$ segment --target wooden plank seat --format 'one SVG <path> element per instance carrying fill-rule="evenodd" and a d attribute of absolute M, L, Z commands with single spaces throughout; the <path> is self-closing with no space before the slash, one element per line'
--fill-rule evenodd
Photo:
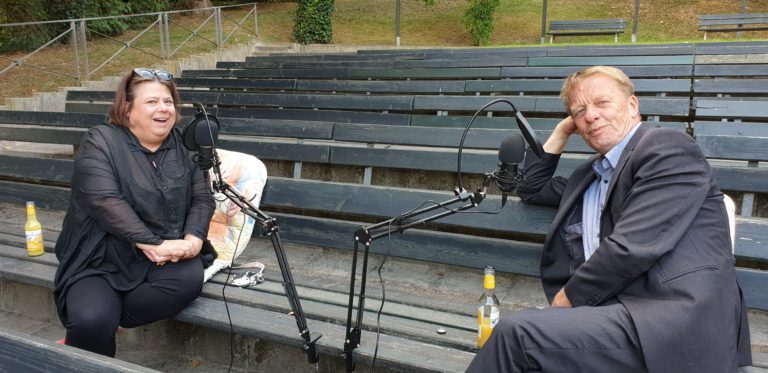
<path fill-rule="evenodd" d="M 697 73 L 694 82 L 693 98 L 694 120 L 693 125 L 697 140 L 707 156 L 720 159 L 738 161 L 737 166 L 747 166 L 740 171 L 747 173 L 752 170 L 760 169 L 760 165 L 768 161 L 768 153 L 762 143 L 768 135 L 764 128 L 768 117 L 768 112 L 764 104 L 768 90 L 766 86 L 768 71 L 763 64 L 747 65 L 738 64 L 704 65 L 697 66 Z M 764 192 L 750 189 L 759 189 L 744 185 L 736 189 L 743 192 L 739 214 L 746 216 L 763 215 L 755 203 Z M 743 184 L 748 184 L 754 181 L 746 174 L 740 176 Z"/>
<path fill-rule="evenodd" d="M 358 183 L 271 177 L 261 204 L 279 219 L 284 241 L 340 249 L 350 249 L 351 233 L 362 225 L 396 215 L 429 200 L 440 201 L 453 197 L 451 192 Z M 312 139 L 325 143 L 288 143 L 293 149 L 270 150 L 263 144 L 281 144 L 249 129 L 250 120 L 223 125 L 249 137 L 222 134 L 221 147 L 267 157 L 262 152 L 290 161 L 327 163 L 333 165 L 377 168 L 411 169 L 423 172 L 437 170 L 449 173 L 455 168 L 455 144 L 450 141 L 459 131 L 454 128 L 416 128 L 333 123 L 330 140 L 326 131 Z M 543 235 L 554 214 L 554 210 L 525 205 L 514 198 L 499 215 L 457 215 L 432 224 L 437 230 L 412 230 L 396 239 L 393 255 L 422 260 L 473 267 L 480 267 L 492 261 L 500 271 L 536 276 L 538 266 L 538 248 Z M 0 172 L 0 200 L 16 204 L 27 199 L 39 200 L 41 206 L 65 209 L 68 197 L 67 185 L 72 161 L 7 155 L 0 163 L 5 166 Z M 513 130 L 472 131 L 464 159 L 467 173 L 477 174 L 490 171 L 496 162 L 494 140 Z M 760 248 L 763 221 L 758 218 L 739 218 L 737 232 L 742 239 L 737 241 L 737 254 L 742 262 L 764 262 L 764 250 Z M 750 308 L 765 309 L 763 293 L 764 273 L 756 269 L 738 268 Z M 216 303 L 205 297 L 181 314 L 178 319 L 225 329 L 226 322 L 213 318 L 208 310 Z M 260 324 L 246 327 L 257 331 L 243 331 L 267 338 L 286 339 L 285 332 L 293 326 L 282 323 L 282 331 Z M 570 144 L 563 168 L 581 161 L 582 149 L 576 144 Z M 311 146 L 328 146 L 328 160 L 303 156 Z M 459 365 L 471 358 L 471 343 L 452 342 L 451 347 L 462 352 Z M 394 349 L 397 343 L 415 343 L 415 332 L 392 341 L 388 348 Z M 490 196 L 481 208 L 494 211 L 500 203 L 498 196 Z M 275 133 L 277 128 L 269 136 L 303 139 L 306 134 Z M 323 348 L 338 353 L 339 339 L 330 339 Z M 380 253 L 388 250 L 383 242 L 377 242 L 372 250 Z M 329 334 L 340 336 L 338 324 Z M 10 128 L 12 119 L 9 113 L 5 121 Z M 253 121 L 254 125 L 264 125 L 268 121 Z M 236 313 L 241 316 L 248 311 L 243 308 Z M 296 124 L 296 131 L 307 129 Z M 279 312 L 263 314 L 275 317 Z M 63 131 L 62 125 L 51 127 Z M 434 347 L 435 358 L 440 358 Z"/>
<path fill-rule="evenodd" d="M 618 35 L 624 33 L 626 26 L 626 19 L 589 19 L 587 20 L 551 20 L 546 34 L 550 36 L 550 43 L 552 43 L 555 36 L 577 36 L 600 35 L 614 35 L 614 41 L 618 42 Z"/>
<path fill-rule="evenodd" d="M 465 91 L 469 93 L 476 92 L 483 94 L 493 93 L 496 94 L 513 93 L 526 94 L 558 94 L 561 90 L 564 79 L 553 78 L 555 79 L 513 79 L 491 80 L 473 80 L 465 82 Z M 667 79 L 632 79 L 635 86 L 635 93 L 638 95 L 651 94 L 657 95 L 680 94 L 689 95 L 691 90 L 691 83 L 690 78 L 682 79 L 675 78 Z"/>
<path fill-rule="evenodd" d="M 23 333 L 0 328 L 0 367 L 7 372 L 68 372 L 140 373 L 150 373 L 158 371 L 127 362 L 62 345 Z"/>
<path fill-rule="evenodd" d="M 419 316 L 411 314 L 406 318 L 397 313 L 419 311 L 415 308 L 403 309 L 391 301 L 392 308 L 400 308 L 382 315 L 382 335 L 377 366 L 385 366 L 391 371 L 420 367 L 425 371 L 461 371 L 467 366 L 473 355 L 469 350 L 474 333 L 463 327 L 451 327 L 459 322 L 471 321 L 470 317 L 455 316 L 447 312 L 432 311 L 430 317 L 438 318 L 451 336 L 436 343 L 434 338 L 425 343 L 426 328 L 433 328 L 434 324 L 421 321 Z M 256 287 L 245 289 L 234 287 L 228 288 L 227 305 L 232 322 L 232 331 L 239 336 L 250 336 L 261 340 L 295 347 L 294 356 L 285 355 L 281 358 L 301 358 L 298 352 L 300 344 L 295 332 L 295 321 L 286 314 L 290 309 L 282 291 L 279 276 L 268 272 L 265 282 Z M 342 294 L 299 285 L 298 289 L 303 298 L 302 302 L 312 332 L 322 332 L 323 336 L 318 342 L 318 350 L 325 353 L 323 365 L 331 371 L 342 369 L 340 364 L 332 361 L 340 352 L 344 334 L 341 317 L 343 313 Z M 0 281 L 10 281 L 52 290 L 53 275 L 58 261 L 49 253 L 36 258 L 28 258 L 22 248 L 23 238 L 18 240 L 8 239 L 0 245 Z M 202 294 L 189 306 L 172 318 L 178 321 L 227 333 L 231 332 L 221 295 L 221 286 L 226 280 L 226 274 L 219 274 L 204 285 Z M 64 350 L 66 356 L 59 363 L 53 362 L 50 366 L 65 365 L 75 360 L 84 368 L 90 367 L 83 355 L 93 360 L 88 353 L 49 342 L 42 342 Z M 82 371 L 148 372 L 152 370 L 110 358 L 111 365 L 103 364 L 100 369 Z M 362 348 L 355 354 L 359 365 L 370 364 L 373 353 L 369 348 Z M 375 319 L 376 300 L 372 298 L 370 306 L 365 308 L 369 320 Z M 43 366 L 48 357 L 44 352 L 36 356 L 35 362 Z M 367 342 L 371 340 L 371 327 L 367 326 L 364 334 Z M 164 341 L 185 336 L 163 336 Z M 55 240 L 57 232 L 52 229 L 51 234 Z M 248 363 L 236 362 L 241 366 Z M 38 352 L 33 349 L 28 352 Z"/>
<path fill-rule="evenodd" d="M 518 109 L 524 112 L 546 113 L 559 114 L 563 112 L 562 103 L 558 97 L 552 96 L 434 96 L 422 95 L 413 97 L 413 111 L 474 111 L 494 99 L 506 98 L 515 104 Z M 683 117 L 688 117 L 690 103 L 688 98 L 666 97 L 640 96 L 639 100 L 643 113 L 647 115 L 657 115 Z M 508 112 L 513 110 L 510 106 L 504 103 L 499 103 L 487 108 L 492 112 Z"/>
<path fill-rule="evenodd" d="M 674 78 L 691 77 L 693 70 L 693 65 L 679 64 L 681 65 L 628 65 L 619 67 L 632 79 L 641 78 Z M 501 79 L 508 78 L 564 78 L 571 74 L 584 68 L 586 66 L 545 66 L 505 67 L 501 69 L 500 75 Z"/>
<path fill-rule="evenodd" d="M 338 212 L 374 218 L 394 216 L 427 200 L 441 201 L 450 198 L 450 193 L 430 191 L 306 180 L 272 178 L 267 186 L 262 203 L 266 208 L 275 207 L 300 209 L 308 211 Z M 493 259 L 500 271 L 535 275 L 538 267 L 538 244 L 522 241 L 515 241 L 424 231 L 412 236 L 410 232 L 399 239 L 400 248 L 392 254 L 473 267 Z M 470 219 L 460 215 L 444 219 L 440 225 L 500 231 L 513 235 L 521 233 L 542 237 L 555 213 L 552 209 L 525 205 L 514 199 L 498 216 L 477 215 Z M 318 244 L 318 238 L 323 247 L 349 248 L 349 238 L 360 223 L 340 221 L 336 219 L 319 219 L 313 216 L 280 213 L 276 215 L 281 222 L 281 231 L 286 241 Z M 67 204 L 68 194 L 66 188 L 35 184 L 13 187 L 14 182 L 3 181 L 0 197 L 3 202 L 19 203 L 24 198 L 34 198 L 42 207 L 63 208 Z M 742 245 L 747 245 L 747 251 L 759 254 L 748 259 L 755 261 L 766 261 L 766 252 L 757 246 L 748 247 L 751 241 L 765 239 L 762 218 L 738 218 L 737 226 L 737 255 L 742 256 Z M 47 165 L 45 173 L 46 181 L 63 184 L 71 172 L 71 161 L 65 160 L 37 159 L 36 161 Z M 37 167 L 3 170 L 0 174 L 5 178 L 39 180 L 41 174 L 33 172 Z M 22 157 L 2 156 L 2 164 L 24 164 Z M 487 211 L 493 211 L 500 202 L 496 196 L 485 202 L 494 206 Z M 379 242 L 373 250 L 384 250 L 384 242 Z M 765 309 L 768 304 L 751 306 Z M 751 274 L 755 270 L 745 270 Z M 21 196 L 15 194 L 23 191 Z"/>
<path fill-rule="evenodd" d="M 704 40 L 706 40 L 708 32 L 731 32 L 754 31 L 768 30 L 768 13 L 742 13 L 740 14 L 724 14 L 704 15 L 698 16 L 698 30 L 704 32 Z"/>
<path fill-rule="evenodd" d="M 222 133 L 220 146 L 226 149 L 240 151 L 265 159 L 332 164 L 333 165 L 439 171 L 452 173 L 455 169 L 455 148 L 461 133 L 461 128 L 442 128 L 370 125 L 337 123 L 303 125 L 299 122 L 269 123 L 271 121 L 222 118 Z M 467 148 L 463 161 L 463 170 L 471 174 L 480 174 L 490 171 L 497 162 L 495 151 L 501 138 L 515 131 L 510 123 L 507 129 L 473 129 L 467 141 Z M 12 175 L 24 169 L 26 178 L 60 184 L 67 183 L 71 165 L 65 160 L 28 159 L 13 156 L 3 163 L 2 172 Z M 504 222 L 492 229 L 510 234 L 543 234 L 543 226 L 539 224 L 520 226 L 512 222 Z M 391 210 L 377 211 L 371 205 L 352 212 L 356 215 L 368 213 L 377 218 L 396 214 Z M 572 154 L 591 153 L 579 139 L 569 144 L 567 151 Z M 287 203 L 293 193 L 284 192 L 293 189 L 276 181 L 274 190 L 269 186 L 265 195 L 272 193 L 285 193 Z M 556 121 L 552 118 L 544 128 L 539 121 L 533 121 L 540 138 L 546 137 Z M 578 157 L 566 157 L 558 173 L 568 173 L 579 161 Z M 274 141 L 268 137 L 282 137 L 317 141 L 301 143 Z M 321 194 L 334 195 L 320 183 L 310 188 Z M 4 138 L 20 137 L 26 129 L 22 127 L 14 133 L 7 133 Z M 490 223 L 479 223 L 484 220 L 479 218 L 476 228 L 491 229 Z M 350 190 L 344 190 L 338 197 L 355 194 Z M 52 129 L 51 142 L 57 138 L 56 130 Z M 680 131 L 686 130 L 683 124 L 676 124 Z M 438 198 L 439 192 L 431 192 L 433 198 Z M 352 202 L 346 201 L 342 205 L 351 206 Z M 763 191 L 768 190 L 768 185 L 762 185 Z M 303 202 L 299 204 L 308 208 L 309 204 Z M 277 205 L 284 207 L 298 207 L 292 205 Z M 270 198 L 266 198 L 264 203 L 269 205 Z M 727 167 L 729 171 L 734 172 L 734 167 Z M 299 182 L 288 179 L 286 183 Z M 293 124 L 293 131 L 286 125 Z M 364 146 L 353 146 L 355 142 Z M 376 193 L 390 193 L 385 190 Z M 232 134 L 249 136 L 231 136 Z"/>
<path fill-rule="evenodd" d="M 710 78 L 761 78 L 759 77 L 768 78 L 768 64 L 764 63 L 721 63 L 717 64 L 697 64 L 694 69 L 693 73 L 693 77 L 697 79 Z"/>
<path fill-rule="evenodd" d="M 515 66 L 525 66 L 528 62 L 528 57 L 500 57 L 498 58 L 456 58 L 412 60 L 370 61 L 320 61 L 316 62 L 310 61 L 260 61 L 246 62 L 242 64 L 241 68 L 246 69 L 397 69 L 420 68 L 457 68 Z M 225 67 L 217 64 L 217 68 L 221 68 Z"/>

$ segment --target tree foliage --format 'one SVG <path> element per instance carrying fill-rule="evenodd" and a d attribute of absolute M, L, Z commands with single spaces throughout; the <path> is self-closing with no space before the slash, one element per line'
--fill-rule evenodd
<path fill-rule="evenodd" d="M 297 42 L 304 44 L 318 43 L 325 44 L 330 43 L 332 38 L 332 16 L 334 8 L 334 0 L 298 0 L 294 23 L 293 35 Z"/>
<path fill-rule="evenodd" d="M 157 12 L 169 10 L 171 6 L 181 0 L 4 0 L 4 6 L 0 8 L 0 23 L 19 22 L 29 22 L 55 20 L 63 20 L 96 17 L 104 17 Z M 0 28 L 0 51 L 4 52 L 20 50 L 34 50 L 71 27 L 68 22 L 26 26 L 20 27 L 6 27 Z M 121 34 L 129 28 L 142 26 L 157 17 L 127 17 L 87 21 L 87 27 L 91 32 L 101 35 L 115 36 Z M 62 38 L 63 43 L 69 38 Z"/>
<path fill-rule="evenodd" d="M 20 50 L 32 50 L 43 44 L 48 40 L 55 36 L 50 28 L 43 25 L 29 25 L 31 26 L 5 27 L 0 28 L 0 52 L 6 52 Z M 10 23 L 39 21 L 47 19 L 47 13 L 43 4 L 38 1 L 16 0 L 7 0 L 4 5 L 0 9 L 0 23 Z"/>
<path fill-rule="evenodd" d="M 493 31 L 493 19 L 494 13 L 500 4 L 500 0 L 470 0 L 470 5 L 463 18 L 464 28 L 471 34 L 473 45 L 486 45 L 490 42 Z"/>

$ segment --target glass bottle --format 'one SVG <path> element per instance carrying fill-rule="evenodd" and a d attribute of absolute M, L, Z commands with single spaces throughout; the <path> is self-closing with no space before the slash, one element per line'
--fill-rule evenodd
<path fill-rule="evenodd" d="M 27 218 L 25 226 L 25 238 L 27 251 L 29 256 L 38 256 L 44 254 L 44 249 L 41 225 L 36 216 L 34 201 L 26 201 Z"/>
<path fill-rule="evenodd" d="M 477 341 L 478 349 L 483 346 L 491 335 L 493 329 L 498 322 L 500 313 L 499 308 L 500 303 L 494 292 L 495 290 L 495 269 L 488 265 L 485 269 L 484 284 L 484 292 L 479 301 L 479 305 L 477 313 L 478 332 Z"/>

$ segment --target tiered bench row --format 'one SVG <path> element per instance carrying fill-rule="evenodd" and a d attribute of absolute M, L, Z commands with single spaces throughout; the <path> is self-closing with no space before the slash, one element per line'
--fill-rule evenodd
<path fill-rule="evenodd" d="M 768 49 L 767 43 L 735 43 L 717 45 L 636 46 L 450 50 L 363 51 L 353 54 L 283 55 L 249 58 L 242 62 L 220 62 L 216 70 L 187 70 L 177 79 L 183 102 L 200 102 L 221 120 L 220 148 L 252 154 L 266 162 L 271 174 L 261 206 L 278 218 L 284 241 L 334 249 L 351 250 L 352 233 L 359 227 L 398 215 L 427 201 L 443 201 L 453 197 L 458 143 L 464 126 L 476 109 L 495 98 L 508 98 L 525 114 L 543 142 L 564 113 L 558 95 L 564 76 L 587 65 L 602 64 L 619 66 L 636 82 L 642 116 L 650 125 L 674 128 L 694 136 L 714 168 L 722 188 L 738 202 L 736 254 L 739 277 L 750 309 L 768 311 L 768 273 L 762 270 L 768 262 L 766 212 L 760 205 L 768 192 L 768 172 L 763 164 L 768 158 L 768 110 L 764 105 L 768 84 L 768 62 L 754 59 Z M 526 205 L 514 197 L 498 215 L 456 214 L 394 238 L 391 255 L 415 259 L 478 268 L 492 263 L 500 271 L 537 277 L 541 242 L 555 210 Z M 86 129 L 102 121 L 114 92 L 69 91 L 66 113 L 0 111 L 0 139 L 77 145 Z M 65 209 L 68 204 L 72 159 L 43 158 L 20 153 L 0 155 L 0 202 L 19 204 L 32 199 L 44 208 Z M 387 365 L 399 369 L 463 371 L 472 356 L 471 311 L 462 316 L 468 325 L 453 325 L 455 341 L 432 337 L 436 323 L 426 318 L 407 332 L 399 326 L 384 326 L 384 333 L 395 336 L 392 346 L 418 346 L 419 353 L 443 363 L 427 368 L 414 362 L 419 358 L 398 351 L 383 354 Z M 500 139 L 517 131 L 510 107 L 498 103 L 478 119 L 468 137 L 462 164 L 466 187 L 478 187 L 481 176 L 495 167 Z M 279 331 L 257 326 L 238 329 L 238 333 L 300 345 L 290 326 Z M 557 174 L 566 175 L 591 152 L 579 138 L 571 141 Z M 180 315 L 178 319 L 226 329 L 220 321 L 206 321 L 200 310 L 215 299 L 204 297 Z M 309 316 L 326 321 L 329 330 L 340 330 L 344 314 Z M 500 197 L 492 194 L 478 209 L 492 211 L 500 206 Z M 323 337 L 322 352 L 337 355 L 340 347 Z M 49 286 L 50 279 L 28 275 L 26 280 Z M 262 304 L 250 306 L 267 308 L 260 318 L 269 319 L 274 309 Z M 25 258 L 5 256 L 0 261 L 17 264 Z M 373 252 L 384 253 L 386 245 L 376 241 Z M 365 330 L 375 329 L 375 318 L 368 317 Z"/>

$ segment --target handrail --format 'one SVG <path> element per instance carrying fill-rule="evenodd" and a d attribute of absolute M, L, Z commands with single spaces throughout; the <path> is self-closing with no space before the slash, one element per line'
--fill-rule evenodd
<path fill-rule="evenodd" d="M 126 18 L 148 16 L 156 16 L 160 14 L 169 14 L 191 12 L 197 12 L 205 10 L 211 10 L 228 8 L 243 7 L 251 5 L 256 6 L 257 2 L 252 2 L 252 3 L 202 8 L 188 9 L 158 12 L 135 14 L 130 14 L 113 16 L 95 17 L 89 17 L 74 19 L 40 21 L 13 23 L 0 24 L 0 27 L 21 26 L 44 24 L 61 23 L 67 22 L 65 23 L 73 22 L 99 20 L 119 18 Z"/>
<path fill-rule="evenodd" d="M 128 49 L 133 49 L 158 58 L 167 61 L 194 37 L 202 39 L 220 48 L 224 45 L 237 30 L 241 29 L 252 35 L 259 37 L 258 25 L 257 2 L 250 3 L 191 9 L 100 17 L 87 17 L 75 19 L 9 23 L 0 24 L 0 27 L 13 27 L 48 24 L 66 23 L 70 25 L 67 30 L 56 36 L 34 51 L 19 58 L 12 59 L 0 55 L 0 60 L 6 60 L 12 62 L 0 71 L 0 76 L 13 69 L 22 66 L 27 66 L 51 73 L 74 78 L 79 86 L 83 79 L 90 79 L 92 75 L 114 60 L 119 54 Z M 29 58 L 67 35 L 71 38 L 71 47 L 73 51 L 73 65 L 75 73 L 57 71 L 41 66 L 25 63 Z M 154 21 L 150 22 L 136 35 L 127 41 L 105 35 L 88 28 L 87 22 L 96 20 L 125 19 L 137 17 L 152 17 L 157 17 Z M 106 59 L 93 70 L 89 68 L 90 63 L 88 49 L 87 30 L 98 35 L 121 44 L 119 50 Z M 211 11 L 210 15 L 193 31 L 177 22 L 170 21 L 170 15 L 203 11 Z M 138 48 L 134 45 L 139 38 L 146 35 L 153 27 L 157 27 L 159 38 L 159 53 L 155 53 L 149 50 Z M 191 33 L 174 49 L 171 47 L 170 30 L 171 25 L 181 28 Z M 223 9 L 245 8 L 250 6 L 254 8 L 238 21 L 223 14 Z M 200 34 L 200 30 L 209 23 L 210 19 L 214 19 L 213 31 L 215 36 L 213 40 Z M 225 37 L 224 30 L 224 18 L 234 24 L 234 28 Z M 254 18 L 253 29 L 243 25 L 251 16 Z M 83 68 L 81 73 L 81 58 Z M 79 22 L 79 28 L 75 25 Z"/>

